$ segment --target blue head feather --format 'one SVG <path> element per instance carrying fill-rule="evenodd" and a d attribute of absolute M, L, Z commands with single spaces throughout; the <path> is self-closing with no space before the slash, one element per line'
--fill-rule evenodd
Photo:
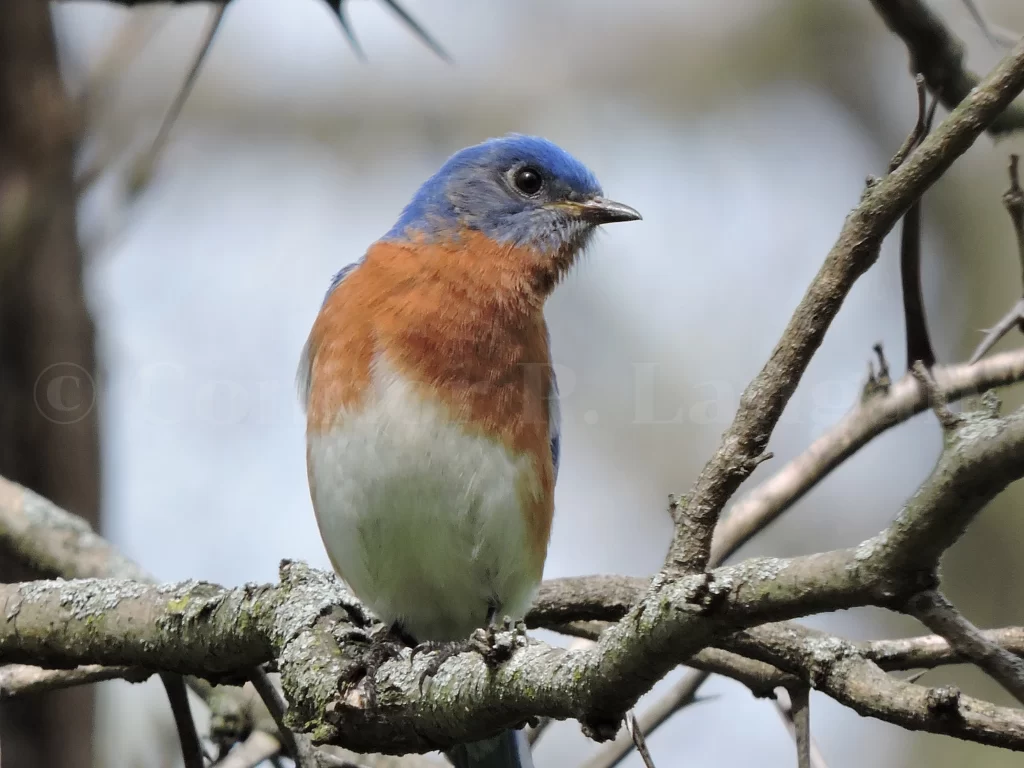
<path fill-rule="evenodd" d="M 566 201 L 583 201 L 602 194 L 601 187 L 593 173 L 570 154 L 544 138 L 511 134 L 463 149 L 452 156 L 437 173 L 423 184 L 384 239 L 401 241 L 421 237 L 431 240 L 456 237 L 466 229 L 480 232 L 499 243 L 532 247 L 545 252 L 582 247 L 594 227 L 549 204 Z M 514 174 L 525 166 L 538 171 L 543 178 L 543 187 L 537 195 L 529 196 L 517 191 L 512 181 Z"/>

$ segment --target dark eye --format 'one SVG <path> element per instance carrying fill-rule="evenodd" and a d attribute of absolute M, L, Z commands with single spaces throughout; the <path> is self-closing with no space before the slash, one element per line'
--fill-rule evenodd
<path fill-rule="evenodd" d="M 537 194 L 541 189 L 543 185 L 543 179 L 539 171 L 531 167 L 527 166 L 517 170 L 514 174 L 513 179 L 514 187 L 525 195 L 531 196 Z"/>

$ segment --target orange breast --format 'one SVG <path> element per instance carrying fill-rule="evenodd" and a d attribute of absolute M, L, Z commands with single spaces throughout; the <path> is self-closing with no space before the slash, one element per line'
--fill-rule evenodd
<path fill-rule="evenodd" d="M 515 454 L 532 456 L 537 477 L 525 478 L 521 496 L 534 550 L 542 567 L 549 537 L 553 508 L 554 473 L 549 438 L 550 355 L 542 307 L 549 285 L 544 283 L 545 264 L 531 251 L 500 246 L 478 234 L 469 233 L 456 245 L 381 242 L 370 249 L 363 264 L 350 273 L 329 297 L 310 334 L 311 386 L 307 410 L 307 429 L 311 432 L 329 431 L 345 409 L 356 407 L 368 395 L 374 356 L 381 352 L 400 375 L 421 387 L 424 397 L 438 398 L 469 433 L 495 437 Z"/>

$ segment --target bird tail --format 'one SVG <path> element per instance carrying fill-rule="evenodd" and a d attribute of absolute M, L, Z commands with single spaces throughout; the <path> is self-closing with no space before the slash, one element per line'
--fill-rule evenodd
<path fill-rule="evenodd" d="M 522 731 L 507 730 L 492 738 L 482 741 L 457 745 L 445 754 L 456 768 L 534 768 L 529 745 Z"/>

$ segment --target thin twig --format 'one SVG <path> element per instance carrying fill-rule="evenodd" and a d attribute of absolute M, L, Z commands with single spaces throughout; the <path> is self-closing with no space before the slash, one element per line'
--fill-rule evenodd
<path fill-rule="evenodd" d="M 170 132 L 193 88 L 201 68 L 212 46 L 213 41 L 222 24 L 228 4 L 212 6 L 204 35 L 187 74 L 170 106 L 148 151 L 137 160 L 132 171 L 132 186 L 136 189 L 141 188 L 149 178 L 160 154 L 166 145 Z"/>
<path fill-rule="evenodd" d="M 697 692 L 710 676 L 711 672 L 691 670 L 664 696 L 651 706 L 642 712 L 639 719 L 639 733 L 650 734 L 674 714 L 697 701 Z M 634 737 L 627 728 L 608 743 L 584 764 L 584 768 L 613 768 L 629 755 L 636 744 Z"/>
<path fill-rule="evenodd" d="M 928 330 L 923 295 L 921 276 L 921 213 L 923 202 L 923 195 L 911 205 L 903 217 L 901 232 L 900 263 L 901 283 L 905 324 L 907 364 L 908 371 L 918 360 L 930 369 L 936 361 Z M 916 148 L 931 129 L 938 100 L 934 99 L 930 108 L 926 109 L 925 86 L 923 75 L 918 74 L 915 79 L 918 95 L 918 112 L 917 123 L 911 137 L 913 141 L 910 148 Z"/>
<path fill-rule="evenodd" d="M 656 768 L 646 743 L 643 732 L 639 725 L 635 716 L 631 711 L 626 715 L 625 725 L 634 745 L 642 759 L 646 768 Z"/>
<path fill-rule="evenodd" d="M 254 768 L 264 761 L 279 753 L 281 748 L 280 742 L 270 734 L 262 731 L 253 731 L 244 741 L 233 749 L 221 760 L 214 764 L 213 768 Z"/>
<path fill-rule="evenodd" d="M 204 768 L 204 755 L 191 711 L 184 679 L 178 675 L 162 673 L 160 677 L 166 692 L 181 745 L 183 761 L 185 768 Z"/>
<path fill-rule="evenodd" d="M 732 507 L 716 529 L 710 562 L 713 566 L 722 563 L 754 535 L 769 524 L 812 489 L 833 470 L 876 436 L 926 409 L 930 403 L 926 393 L 912 374 L 891 385 L 887 391 L 858 402 L 851 411 L 803 452 Z M 950 402 L 1024 379 L 1024 350 L 1015 350 L 967 364 L 934 367 L 930 372 L 943 396 Z"/>
<path fill-rule="evenodd" d="M 87 120 L 94 113 L 98 112 L 102 102 L 106 101 L 122 73 L 153 38 L 167 20 L 169 13 L 158 8 L 156 12 L 134 13 L 116 32 L 113 40 L 105 46 L 103 54 L 97 64 L 86 73 L 86 80 L 77 105 Z M 111 164 L 113 154 L 121 149 L 109 142 L 101 145 L 95 155 L 89 158 L 89 163 L 76 173 L 75 182 L 76 197 L 84 194 Z"/>
<path fill-rule="evenodd" d="M 980 28 L 988 41 L 994 46 L 1004 48 L 1009 47 L 1016 43 L 1020 36 L 1004 28 L 991 24 L 983 14 L 974 0 L 962 0 L 968 11 Z"/>
<path fill-rule="evenodd" d="M 872 0 L 872 5 L 892 32 L 901 38 L 908 49 L 912 71 L 923 73 L 930 90 L 937 95 L 948 109 L 952 109 L 971 93 L 979 83 L 979 77 L 964 65 L 964 42 L 953 34 L 925 0 Z M 988 134 L 998 136 L 1024 128 L 1024 104 L 1012 103 L 987 127 Z"/>
<path fill-rule="evenodd" d="M 426 31 L 400 4 L 393 0 L 381 0 L 385 4 L 407 24 L 434 52 L 438 56 L 447 63 L 451 64 L 452 60 L 445 51 Z"/>
<path fill-rule="evenodd" d="M 999 683 L 1020 702 L 1024 705 L 1024 661 L 988 638 L 969 621 L 940 593 L 934 590 L 928 590 L 917 595 L 908 602 L 907 611 L 928 627 L 949 641 L 950 646 L 963 656 L 971 660 Z"/>
<path fill-rule="evenodd" d="M 972 362 L 979 360 L 1003 337 L 1012 330 L 1019 327 L 1024 316 L 1024 298 L 1017 301 L 1010 309 L 986 334 L 970 358 Z"/>
<path fill-rule="evenodd" d="M 1020 186 L 1018 167 L 1019 157 L 1014 153 L 1010 157 L 1009 168 L 1010 186 L 1003 196 L 1004 206 L 1010 218 L 1015 234 L 1022 277 L 1022 296 L 985 336 L 971 357 L 971 362 L 978 360 L 984 355 L 1007 333 L 1014 327 L 1024 330 L 1024 191 Z"/>
<path fill-rule="evenodd" d="M 745 388 L 733 419 L 719 440 L 718 448 L 699 473 L 677 524 L 658 584 L 686 574 L 706 572 L 714 534 L 722 510 L 749 475 L 751 460 L 765 451 L 780 418 L 853 285 L 878 259 L 880 243 L 910 206 L 949 168 L 953 161 L 1000 115 L 1024 88 L 1024 43 L 1018 45 L 988 75 L 907 158 L 899 168 L 871 186 L 848 216 L 838 238 L 788 322 L 787 326 L 763 367 Z M 999 83 L 1000 98 L 992 98 L 989 90 Z M 956 155 L 950 149 L 963 147 Z"/>
<path fill-rule="evenodd" d="M 0 700 L 41 693 L 111 680 L 123 680 L 134 683 L 143 682 L 153 675 L 153 671 L 137 667 L 88 665 L 68 670 L 51 670 L 29 665 L 11 664 L 0 667 Z"/>
<path fill-rule="evenodd" d="M 406 24 L 420 40 L 424 43 L 440 58 L 450 64 L 454 62 L 443 48 L 425 29 L 417 20 L 413 17 L 395 0 L 380 0 L 387 6 Z M 365 55 L 361 46 L 358 41 L 344 8 L 346 0 L 324 0 L 338 18 L 343 32 L 358 58 L 365 60 Z"/>
<path fill-rule="evenodd" d="M 791 691 L 791 713 L 794 729 L 798 760 L 798 768 L 811 768 L 811 744 L 809 687 L 800 687 Z"/>
<path fill-rule="evenodd" d="M 920 637 L 872 641 L 859 646 L 866 657 L 888 671 L 906 670 L 916 668 L 930 669 L 941 665 L 957 663 L 966 663 L 971 660 L 963 656 L 952 647 L 947 639 L 939 635 L 920 636 Z M 1008 627 L 1000 629 L 981 630 L 982 637 L 1019 657 L 1024 655 L 1024 627 Z"/>
<path fill-rule="evenodd" d="M 327 0 L 327 4 L 335 13 L 344 34 L 353 52 L 360 61 L 365 62 L 367 59 L 364 51 L 357 37 L 345 10 L 345 4 L 344 0 Z"/>
<path fill-rule="evenodd" d="M 925 119 L 928 112 L 926 105 L 927 91 L 924 75 L 917 73 L 914 79 L 917 98 L 917 119 L 914 127 L 890 161 L 888 168 L 890 174 L 901 166 L 910 152 L 917 146 L 928 131 L 928 124 Z"/>
<path fill-rule="evenodd" d="M 300 752 L 295 736 L 285 723 L 285 717 L 287 709 L 287 703 L 282 695 L 268 675 L 260 666 L 251 670 L 249 674 L 249 680 L 263 701 L 278 727 L 282 745 L 286 750 L 296 761 L 297 766 L 300 765 Z"/>
<path fill-rule="evenodd" d="M 345 760 L 340 760 L 316 748 L 306 734 L 296 734 L 285 724 L 285 718 L 288 707 L 283 695 L 262 667 L 257 667 L 249 671 L 249 680 L 260 696 L 277 725 L 279 738 L 282 746 L 293 759 L 297 768 L 324 768 L 337 765 L 358 768 Z"/>
<path fill-rule="evenodd" d="M 924 363 L 919 360 L 912 365 L 911 373 L 918 381 L 925 391 L 932 409 L 944 431 L 949 431 L 957 428 L 961 423 L 961 418 L 949 408 L 947 399 Z"/>
<path fill-rule="evenodd" d="M 527 742 L 531 747 L 534 747 L 543 733 L 547 731 L 554 721 L 550 718 L 544 717 L 537 720 L 536 725 L 530 726 L 525 729 L 525 734 Z"/>
<path fill-rule="evenodd" d="M 800 738 L 800 727 L 796 713 L 797 696 L 791 699 L 790 689 L 780 687 L 778 696 L 773 700 L 775 707 L 791 736 L 797 745 L 800 768 L 809 764 L 803 761 L 808 759 L 810 768 L 828 768 L 818 746 L 810 734 L 809 721 L 809 697 L 806 702 L 804 723 L 806 727 L 806 746 L 802 748 Z M 803 693 L 806 697 L 809 693 L 809 689 L 805 686 L 796 686 L 791 689 Z M 805 747 L 807 751 L 806 757 L 802 751 Z"/>

